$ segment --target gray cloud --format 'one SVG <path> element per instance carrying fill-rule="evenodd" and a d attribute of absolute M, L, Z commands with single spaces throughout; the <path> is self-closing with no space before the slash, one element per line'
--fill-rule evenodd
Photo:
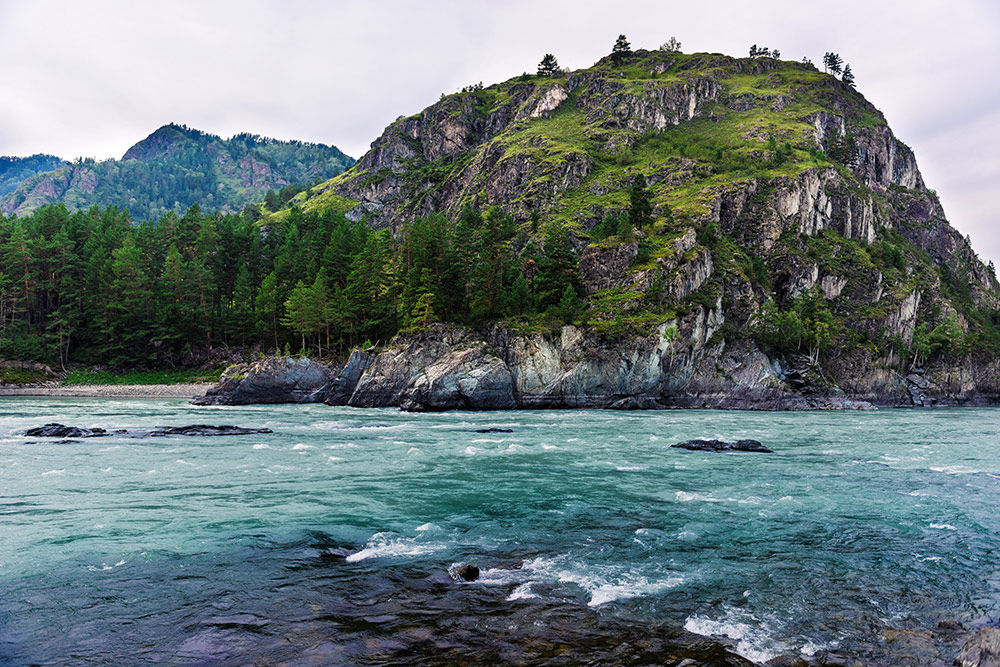
<path fill-rule="evenodd" d="M 993 83 L 1000 64 L 1000 6 L 993 0 L 953 0 L 946 4 L 924 0 L 843 0 L 834 4 L 793 0 L 722 0 L 699 4 L 669 0 L 636 0 L 614 3 L 592 0 L 452 0 L 345 2 L 243 0 L 138 3 L 121 0 L 0 0 L 0 154 L 51 153 L 62 156 L 119 157 L 129 146 L 165 122 L 176 121 L 227 137 L 241 131 L 334 144 L 357 158 L 397 115 L 415 113 L 445 93 L 477 81 L 490 84 L 533 69 L 544 52 L 554 52 L 564 67 L 587 67 L 608 52 L 617 34 L 625 33 L 635 47 L 654 48 L 674 35 L 684 43 L 684 50 L 745 54 L 751 43 L 781 49 L 784 58 L 820 60 L 826 50 L 838 51 L 855 70 L 860 90 L 885 113 L 898 136 L 914 148 L 929 186 L 937 189 L 954 225 L 972 237 L 981 254 L 1000 263 L 1000 231 L 993 229 L 993 193 L 1000 176 L 1000 133 L 996 133 L 1000 91 Z"/>

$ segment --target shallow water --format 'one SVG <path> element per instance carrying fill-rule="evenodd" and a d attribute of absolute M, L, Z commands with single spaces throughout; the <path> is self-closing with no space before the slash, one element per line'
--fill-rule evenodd
<path fill-rule="evenodd" d="M 710 665 L 728 661 L 720 644 L 754 662 L 779 655 L 836 655 L 894 664 L 887 629 L 933 630 L 942 619 L 957 619 L 968 626 L 1000 611 L 1000 442 L 1000 411 L 992 409 L 818 413 L 539 411 L 419 415 L 321 406 L 193 407 L 176 400 L 4 398 L 0 400 L 0 664 L 292 663 L 297 664 L 617 663 L 678 661 L 685 656 Z M 133 439 L 116 435 L 60 445 L 18 435 L 49 421 L 110 429 L 209 423 L 272 428 L 273 435 Z M 762 440 L 776 454 L 700 453 L 669 448 L 670 444 L 695 437 Z M 476 562 L 485 573 L 477 583 L 454 583 L 446 571 L 462 562 Z M 475 433 L 489 427 L 513 429 L 513 433 Z"/>

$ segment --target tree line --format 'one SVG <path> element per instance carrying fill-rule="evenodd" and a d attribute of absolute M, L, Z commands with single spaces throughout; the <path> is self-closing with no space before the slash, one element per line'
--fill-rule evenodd
<path fill-rule="evenodd" d="M 472 324 L 481 320 L 540 315 L 569 320 L 580 310 L 578 266 L 568 230 L 557 222 L 542 223 L 537 215 L 519 229 L 510 216 L 495 208 L 485 211 L 468 209 L 452 219 L 438 213 L 415 221 L 397 236 L 332 211 L 308 214 L 295 207 L 282 223 L 261 227 L 248 215 L 204 214 L 196 204 L 180 216 L 169 212 L 158 221 L 132 225 L 127 213 L 113 207 L 71 213 L 62 205 L 43 207 L 30 216 L 0 219 L 0 356 L 59 364 L 84 363 L 124 367 L 169 367 L 183 364 L 195 351 L 227 346 L 337 354 L 366 341 L 385 341 L 404 327 L 424 327 L 436 320 Z"/>

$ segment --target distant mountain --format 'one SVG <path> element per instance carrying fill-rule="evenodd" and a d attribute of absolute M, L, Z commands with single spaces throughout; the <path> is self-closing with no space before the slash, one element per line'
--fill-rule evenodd
<path fill-rule="evenodd" d="M 36 174 L 54 170 L 69 163 L 55 156 L 40 154 L 36 154 L 29 157 L 22 157 L 0 156 L 0 196 L 13 192 L 24 180 Z"/>
<path fill-rule="evenodd" d="M 42 165 L 35 158 L 54 159 L 47 171 L 36 167 L 30 174 L 20 161 L 5 171 L 5 163 L 0 163 L 0 183 L 7 183 L 6 172 L 25 174 L 7 190 L 0 188 L 0 213 L 25 215 L 45 204 L 64 203 L 71 209 L 84 209 L 93 205 L 117 207 L 128 210 L 133 220 L 157 219 L 169 211 L 181 213 L 194 204 L 199 204 L 203 210 L 236 212 L 251 202 L 261 201 L 269 190 L 326 180 L 350 167 L 355 161 L 334 146 L 296 141 L 282 141 L 247 133 L 239 134 L 227 140 L 183 125 L 167 124 L 130 148 L 120 160 L 79 159 L 70 164 L 46 155 L 12 159 Z"/>

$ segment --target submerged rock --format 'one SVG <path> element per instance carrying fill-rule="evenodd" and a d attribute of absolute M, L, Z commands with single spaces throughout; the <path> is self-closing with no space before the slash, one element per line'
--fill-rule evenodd
<path fill-rule="evenodd" d="M 703 439 L 695 439 L 671 445 L 671 447 L 696 451 L 710 451 L 714 452 L 727 451 L 736 451 L 770 453 L 774 451 L 768 448 L 758 441 L 749 439 L 742 439 L 731 443 L 713 439 L 709 440 Z"/>
<path fill-rule="evenodd" d="M 330 380 L 330 369 L 307 358 L 283 357 L 270 357 L 248 364 L 243 364 L 231 367 L 224 373 L 218 385 L 193 401 L 194 405 L 230 405 L 322 402 L 323 396 L 322 390 Z"/>
<path fill-rule="evenodd" d="M 217 436 L 263 434 L 273 433 L 272 429 L 264 428 L 259 429 L 225 425 L 214 426 L 210 425 L 190 425 L 174 427 L 160 427 L 143 435 L 150 437 L 170 436 L 174 435 L 189 436 Z"/>
<path fill-rule="evenodd" d="M 50 423 L 39 427 L 28 429 L 25 434 L 30 437 L 80 438 L 97 437 L 112 435 L 104 429 L 100 428 L 89 429 L 87 428 L 67 426 L 56 423 Z"/>

